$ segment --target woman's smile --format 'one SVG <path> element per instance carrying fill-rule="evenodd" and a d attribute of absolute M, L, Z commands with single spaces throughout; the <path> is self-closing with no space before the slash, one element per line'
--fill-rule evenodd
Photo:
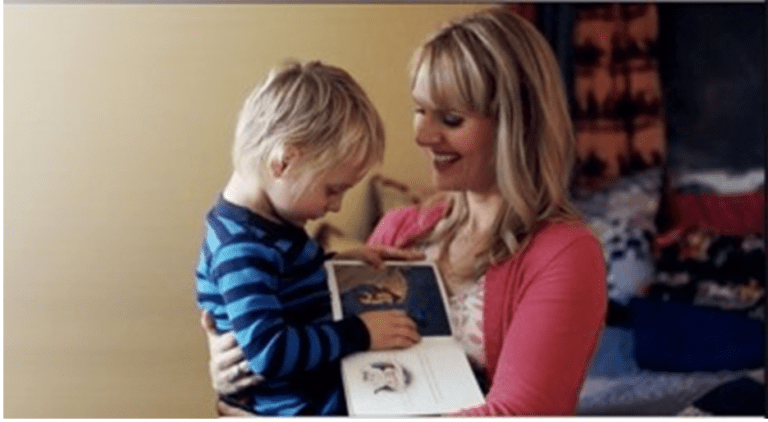
<path fill-rule="evenodd" d="M 432 158 L 433 164 L 437 170 L 446 170 L 451 167 L 451 165 L 455 163 L 461 159 L 461 155 L 457 153 L 445 152 L 441 152 L 431 151 L 430 154 Z"/>

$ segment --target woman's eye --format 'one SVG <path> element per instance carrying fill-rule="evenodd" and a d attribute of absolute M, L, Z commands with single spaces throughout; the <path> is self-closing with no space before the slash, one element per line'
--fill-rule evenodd
<path fill-rule="evenodd" d="M 448 113 L 450 114 L 445 114 L 442 116 L 442 120 L 445 125 L 451 127 L 456 127 L 460 126 L 463 122 L 463 118 L 460 116 L 453 114 Z"/>

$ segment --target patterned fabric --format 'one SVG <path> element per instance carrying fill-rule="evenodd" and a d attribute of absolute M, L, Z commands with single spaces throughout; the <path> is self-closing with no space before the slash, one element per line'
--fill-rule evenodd
<path fill-rule="evenodd" d="M 652 235 L 656 233 L 655 218 L 660 206 L 662 179 L 662 168 L 654 167 L 620 179 L 613 184 L 593 191 L 575 190 L 572 194 L 571 199 L 604 244 L 612 237 L 629 229 L 637 229 Z"/>
<path fill-rule="evenodd" d="M 350 353 L 367 349 L 369 340 L 367 330 L 360 319 L 355 317 L 336 322 L 331 321 L 330 302 L 323 265 L 324 251 L 298 227 L 273 223 L 244 208 L 230 203 L 221 198 L 207 215 L 206 235 L 202 246 L 196 274 L 199 308 L 211 311 L 219 331 L 234 331 L 253 371 L 267 378 L 250 392 L 251 407 L 257 414 L 272 415 L 321 414 L 340 414 L 345 412 L 338 363 L 339 358 Z"/>
<path fill-rule="evenodd" d="M 650 248 L 651 243 L 649 239 L 642 231 L 635 229 L 630 229 L 613 237 L 605 244 L 604 249 L 606 255 L 607 273 L 608 297 L 625 306 L 631 298 L 637 296 L 642 287 L 651 283 L 654 278 L 654 261 Z"/>
<path fill-rule="evenodd" d="M 657 277 L 654 283 L 650 285 L 646 294 L 650 298 L 683 302 L 729 310 L 743 311 L 751 318 L 765 320 L 765 239 L 761 236 L 736 236 L 720 235 L 702 227 L 696 227 L 688 231 L 674 243 L 661 249 L 657 265 Z"/>
<path fill-rule="evenodd" d="M 656 5 L 647 3 L 639 4 L 601 3 L 577 5 L 574 28 L 575 60 L 574 95 L 575 102 L 573 113 L 577 139 L 578 163 L 577 185 L 592 189 L 620 177 L 662 162 L 666 152 L 657 51 L 658 26 Z"/>
<path fill-rule="evenodd" d="M 651 252 L 651 240 L 656 234 L 655 218 L 659 208 L 661 193 L 662 174 L 660 168 L 656 167 L 621 178 L 612 185 L 603 187 L 594 191 L 578 190 L 573 193 L 572 200 L 601 242 L 607 266 L 607 278 L 609 298 L 620 304 L 625 304 L 630 299 L 638 294 L 640 289 L 652 281 L 654 268 L 654 257 Z"/>
<path fill-rule="evenodd" d="M 510 11 L 519 15 L 529 21 L 535 23 L 537 18 L 537 5 L 530 3 L 508 3 L 504 6 Z"/>
<path fill-rule="evenodd" d="M 765 193 L 762 188 L 754 191 L 728 195 L 714 194 L 698 194 L 675 191 L 665 196 L 666 213 L 663 220 L 659 221 L 659 229 L 664 232 L 664 237 L 677 237 L 683 232 L 697 226 L 705 226 L 719 234 L 738 235 L 763 234 L 765 229 Z"/>
<path fill-rule="evenodd" d="M 472 365 L 476 368 L 484 371 L 486 366 L 485 355 L 485 348 L 483 340 L 483 295 L 485 278 L 483 275 L 478 283 L 474 284 L 466 290 L 457 292 L 449 299 L 450 314 L 452 324 L 455 329 L 454 336 L 461 344 L 469 358 Z"/>
<path fill-rule="evenodd" d="M 752 192 L 763 188 L 765 181 L 765 168 L 759 168 L 741 172 L 735 172 L 722 169 L 718 169 L 691 171 L 679 170 L 677 175 L 671 182 L 671 188 L 677 191 L 693 193 L 714 193 L 726 195 L 741 194 Z"/>

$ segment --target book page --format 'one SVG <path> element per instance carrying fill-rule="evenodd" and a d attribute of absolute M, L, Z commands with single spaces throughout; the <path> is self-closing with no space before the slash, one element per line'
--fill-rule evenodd
<path fill-rule="evenodd" d="M 423 339 L 419 344 L 404 350 L 362 352 L 351 355 L 342 360 L 342 372 L 350 415 L 363 416 L 435 415 L 452 413 L 464 408 L 480 405 L 484 403 L 484 398 L 478 387 L 465 354 L 454 338 L 433 337 Z"/>
<path fill-rule="evenodd" d="M 356 261 L 328 261 L 326 265 L 331 294 L 334 319 L 371 310 L 399 308 L 403 310 L 415 320 L 422 338 L 421 342 L 405 350 L 370 351 L 353 354 L 343 359 L 341 363 L 345 392 L 350 415 L 366 416 L 438 415 L 450 413 L 484 403 L 484 399 L 463 348 L 452 335 L 453 331 L 449 317 L 447 297 L 442 280 L 435 264 L 431 262 L 388 262 L 382 271 Z"/>
<path fill-rule="evenodd" d="M 346 316 L 372 310 L 395 309 L 402 309 L 416 322 L 421 336 L 451 336 L 453 332 L 448 315 L 447 297 L 435 265 L 428 262 L 388 262 L 385 268 L 380 270 L 356 261 L 330 261 L 325 265 L 328 269 L 334 319 L 341 319 Z"/>

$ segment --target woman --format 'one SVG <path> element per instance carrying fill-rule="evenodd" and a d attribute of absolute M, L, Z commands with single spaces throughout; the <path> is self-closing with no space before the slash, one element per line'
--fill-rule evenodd
<path fill-rule="evenodd" d="M 576 148 L 559 68 L 547 40 L 527 21 L 500 8 L 469 15 L 440 29 L 413 56 L 411 79 L 412 94 L 416 107 L 414 122 L 416 143 L 430 156 L 434 186 L 442 192 L 422 206 L 412 206 L 385 214 L 368 241 L 372 245 L 419 249 L 438 263 L 447 285 L 454 320 L 459 323 L 457 336 L 488 388 L 485 405 L 462 411 L 460 415 L 571 415 L 576 409 L 579 392 L 596 346 L 606 312 L 605 269 L 601 247 L 568 200 L 567 186 Z M 222 356 L 237 356 L 237 348 L 221 352 L 212 351 L 212 376 L 219 381 L 236 371 L 237 365 L 223 365 L 224 369 L 215 369 Z M 220 390 L 232 389 L 232 383 L 223 382 Z M 256 377 L 244 377 L 239 382 L 256 382 Z"/>

